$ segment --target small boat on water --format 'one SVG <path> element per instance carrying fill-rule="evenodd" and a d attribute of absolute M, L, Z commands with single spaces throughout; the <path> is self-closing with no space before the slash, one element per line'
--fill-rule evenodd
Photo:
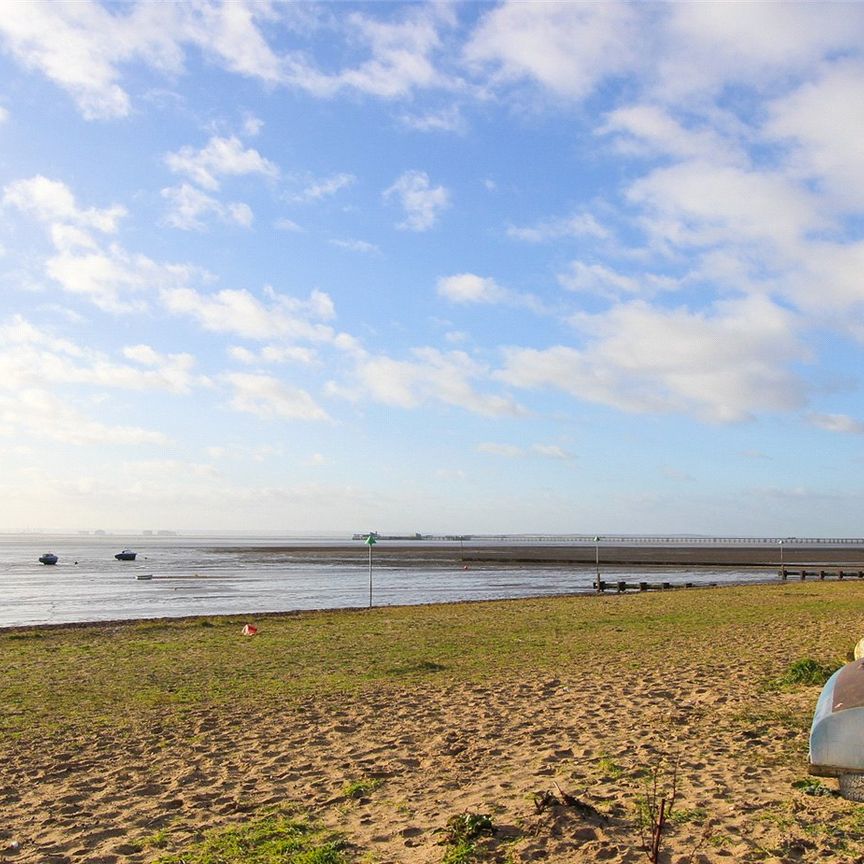
<path fill-rule="evenodd" d="M 845 665 L 835 672 L 826 683 L 816 705 L 810 735 L 810 773 L 819 776 L 836 777 L 839 782 L 839 790 L 842 797 L 855 801 L 864 801 L 864 749 L 861 744 L 864 739 L 864 661 L 859 659 Z"/>
<path fill-rule="evenodd" d="M 151 580 L 153 579 L 153 574 L 145 574 L 136 574 L 136 579 L 140 581 Z"/>
<path fill-rule="evenodd" d="M 38 559 L 43 565 L 55 565 L 59 559 L 54 553 L 49 552 L 40 556 Z"/>
<path fill-rule="evenodd" d="M 115 554 L 115 559 L 122 561 L 135 561 L 137 553 L 127 549 L 125 549 L 119 553 Z"/>

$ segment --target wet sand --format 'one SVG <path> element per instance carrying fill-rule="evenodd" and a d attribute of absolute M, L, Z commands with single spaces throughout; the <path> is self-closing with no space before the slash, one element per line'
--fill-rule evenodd
<path fill-rule="evenodd" d="M 391 543 L 381 541 L 373 547 L 373 560 L 392 566 L 409 567 L 439 563 L 445 566 L 457 562 L 499 563 L 509 565 L 594 564 L 597 551 L 594 544 L 509 543 L 505 544 L 485 544 L 481 542 L 412 544 L 407 542 Z M 680 545 L 603 543 L 598 547 L 601 564 L 611 565 L 706 566 L 780 566 L 781 551 L 778 545 L 708 544 Z M 368 559 L 368 548 L 360 540 L 342 545 L 283 545 L 224 547 L 212 551 L 234 554 L 248 562 L 275 560 L 360 563 Z M 798 564 L 835 566 L 843 564 L 864 569 L 864 543 L 852 545 L 783 545 L 782 558 L 786 567 Z"/>

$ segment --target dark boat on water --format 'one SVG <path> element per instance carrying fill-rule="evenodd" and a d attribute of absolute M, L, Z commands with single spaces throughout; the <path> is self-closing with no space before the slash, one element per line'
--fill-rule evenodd
<path fill-rule="evenodd" d="M 58 560 L 58 556 L 53 553 L 48 552 L 42 555 L 37 559 L 44 565 L 55 565 Z"/>
<path fill-rule="evenodd" d="M 122 561 L 135 561 L 137 553 L 133 551 L 126 549 L 119 553 L 115 554 L 115 559 Z"/>

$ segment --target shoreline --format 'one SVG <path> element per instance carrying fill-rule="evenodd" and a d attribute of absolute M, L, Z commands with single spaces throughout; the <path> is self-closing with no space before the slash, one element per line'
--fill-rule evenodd
<path fill-rule="evenodd" d="M 162 615 L 146 617 L 119 618 L 25 624 L 0 625 L 0 635 L 19 632 L 107 627 L 117 628 L 143 624 L 199 623 L 212 620 L 263 619 L 334 613 L 366 613 L 377 610 L 401 610 L 495 603 L 513 603 L 550 599 L 618 597 L 654 593 L 689 592 L 750 586 L 765 587 L 786 585 L 779 577 L 767 577 L 763 580 L 733 581 L 714 583 L 673 583 L 666 589 L 655 585 L 647 592 L 636 591 L 620 592 L 613 589 L 614 579 L 605 580 L 609 586 L 604 592 L 592 588 L 552 593 L 530 594 L 511 597 L 466 598 L 449 601 L 419 601 L 415 603 L 404 603 L 327 607 L 221 613 L 190 615 Z M 843 580 L 851 584 L 854 580 Z"/>
<path fill-rule="evenodd" d="M 374 566 L 382 571 L 447 568 L 467 569 L 475 564 L 480 572 L 494 573 L 496 569 L 524 569 L 527 574 L 535 568 L 565 571 L 575 568 L 594 580 L 595 556 L 599 550 L 600 577 L 607 585 L 605 592 L 614 597 L 621 570 L 631 568 L 626 581 L 632 591 L 640 581 L 650 582 L 650 590 L 692 590 L 698 588 L 785 584 L 780 575 L 779 551 L 773 547 L 737 545 L 600 545 L 598 549 L 583 544 L 475 545 L 461 549 L 455 543 L 437 544 L 402 542 L 390 545 L 383 541 L 374 547 Z M 305 564 L 350 566 L 365 570 L 368 560 L 368 546 L 351 541 L 335 546 L 306 544 L 218 546 L 201 545 L 201 549 L 212 555 L 235 558 L 246 567 L 254 567 L 256 562 L 271 569 L 283 562 L 288 567 L 301 567 Z M 0 633 L 39 629 L 95 627 L 162 621 L 204 620 L 214 618 L 260 618 L 330 611 L 365 611 L 365 604 L 341 606 L 293 607 L 192 614 L 187 612 L 126 617 L 0 624 Z M 864 570 L 864 546 L 800 546 L 785 550 L 783 564 L 786 570 L 830 568 L 829 579 L 837 578 L 832 571 L 848 568 L 845 581 L 854 581 Z M 448 601 L 424 600 L 408 603 L 380 603 L 380 608 L 446 605 L 551 597 L 590 596 L 599 593 L 591 585 L 549 593 L 455 599 Z M 722 570 L 754 571 L 767 570 L 763 578 L 723 579 Z M 718 571 L 719 582 L 691 582 L 684 577 L 689 570 L 697 579 L 705 577 L 703 571 Z M 663 584 L 651 582 L 665 569 Z M 797 572 L 789 580 L 800 581 Z M 175 578 L 171 573 L 159 579 Z M 669 573 L 670 568 L 681 573 Z"/>

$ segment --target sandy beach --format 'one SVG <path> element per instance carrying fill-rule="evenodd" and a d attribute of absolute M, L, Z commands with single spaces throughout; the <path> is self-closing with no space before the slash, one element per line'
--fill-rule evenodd
<path fill-rule="evenodd" d="M 497 832 L 479 842 L 474 861 L 645 862 L 637 813 L 653 771 L 659 773 L 659 791 L 668 795 L 673 772 L 677 774 L 674 814 L 664 833 L 660 861 L 859 861 L 864 853 L 864 809 L 833 795 L 834 781 L 807 785 L 807 730 L 819 687 L 771 686 L 797 657 L 837 663 L 864 632 L 864 584 L 844 581 L 619 596 L 566 598 L 262 618 L 257 636 L 243 642 L 239 620 L 120 626 L 0 633 L 4 665 L 0 859 L 5 862 L 143 864 L 191 848 L 207 831 L 245 823 L 267 807 L 292 808 L 345 836 L 350 862 L 436 864 L 445 858 L 441 831 L 452 817 L 465 812 L 488 814 Z M 131 690 L 109 694 L 86 664 L 115 664 L 112 681 L 124 675 L 126 651 L 137 652 L 139 681 Z M 210 648 L 195 646 L 202 633 L 221 654 L 219 676 L 236 672 L 235 683 L 224 691 L 192 681 Z M 388 659 L 381 652 L 414 634 L 423 647 L 409 660 Z M 64 671 L 64 654 L 99 652 L 105 656 Z M 224 659 L 226 644 L 257 658 Z"/>

